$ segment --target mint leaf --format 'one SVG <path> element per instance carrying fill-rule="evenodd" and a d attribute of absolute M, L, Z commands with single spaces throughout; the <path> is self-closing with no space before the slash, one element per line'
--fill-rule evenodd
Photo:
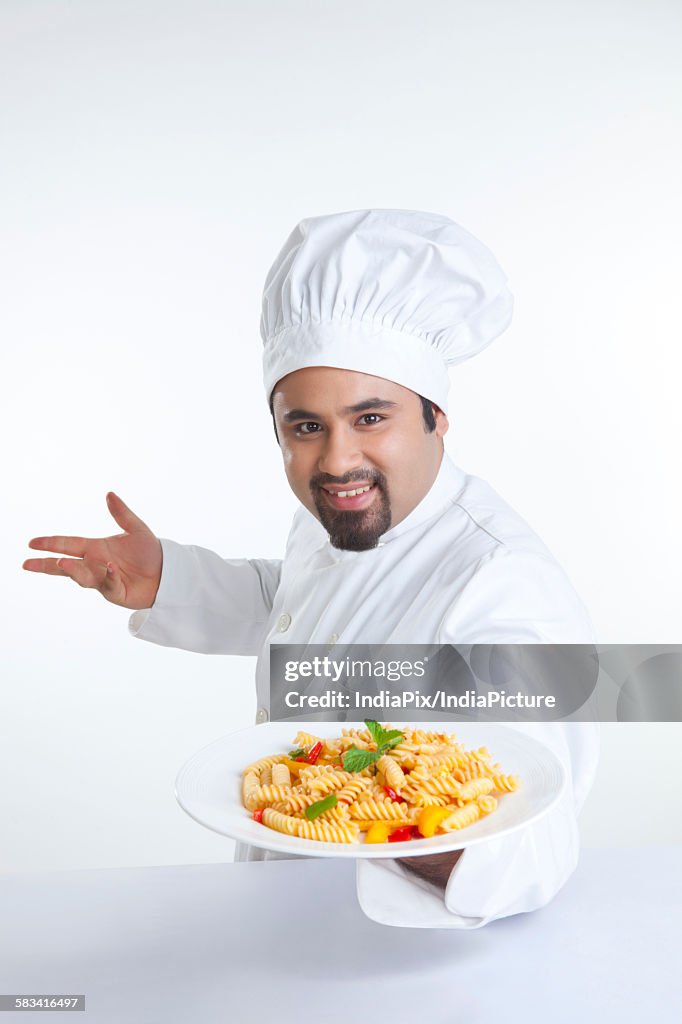
<path fill-rule="evenodd" d="M 387 749 L 392 748 L 400 743 L 404 738 L 404 733 L 398 730 L 392 730 L 383 732 L 382 738 L 381 747 Z"/>
<path fill-rule="evenodd" d="M 356 773 L 361 771 L 377 760 L 379 756 L 378 752 L 374 752 L 351 747 L 344 754 L 342 759 L 343 767 L 347 772 Z"/>
<path fill-rule="evenodd" d="M 383 752 L 382 748 L 388 749 L 394 746 L 404 738 L 404 733 L 399 730 L 385 730 L 378 721 L 371 720 L 365 720 L 365 723 L 380 752 Z"/>
<path fill-rule="evenodd" d="M 333 793 L 326 797 L 306 807 L 304 811 L 305 817 L 309 820 L 313 820 L 327 810 L 337 806 L 337 796 Z"/>
<path fill-rule="evenodd" d="M 380 742 L 379 737 L 384 731 L 380 723 L 374 720 L 366 720 L 364 721 L 374 741 L 380 746 Z"/>
<path fill-rule="evenodd" d="M 378 721 L 366 719 L 365 723 L 377 747 L 376 751 L 361 750 L 355 747 L 349 748 L 344 754 L 342 760 L 343 766 L 346 771 L 356 773 L 361 771 L 379 759 L 382 754 L 396 745 L 404 739 L 404 733 L 399 730 L 385 730 Z"/>

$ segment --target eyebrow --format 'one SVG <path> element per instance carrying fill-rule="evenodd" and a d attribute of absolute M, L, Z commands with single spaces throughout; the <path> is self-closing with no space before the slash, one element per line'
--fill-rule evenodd
<path fill-rule="evenodd" d="M 366 411 L 370 409 L 388 409 L 396 407 L 397 403 L 391 401 L 378 398 L 371 398 L 344 408 L 340 411 L 344 415 L 351 415 Z M 284 414 L 283 418 L 284 422 L 289 423 L 300 420 L 316 420 L 321 418 L 320 414 L 302 409 L 293 409 Z"/>

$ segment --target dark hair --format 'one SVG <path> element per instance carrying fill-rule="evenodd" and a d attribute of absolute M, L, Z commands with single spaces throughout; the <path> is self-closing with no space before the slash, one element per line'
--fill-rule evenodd
<path fill-rule="evenodd" d="M 429 433 L 434 431 L 436 427 L 436 421 L 434 411 L 434 404 L 429 400 L 420 395 L 418 396 L 422 405 L 422 412 L 425 429 L 425 432 Z M 274 390 L 269 399 L 269 406 L 273 422 L 273 426 L 278 445 L 279 439 L 275 422 L 273 404 L 273 400 Z"/>
<path fill-rule="evenodd" d="M 436 427 L 436 421 L 434 411 L 434 404 L 429 400 L 420 395 L 419 397 L 422 404 L 422 411 L 425 427 L 425 431 L 429 433 L 434 431 Z"/>

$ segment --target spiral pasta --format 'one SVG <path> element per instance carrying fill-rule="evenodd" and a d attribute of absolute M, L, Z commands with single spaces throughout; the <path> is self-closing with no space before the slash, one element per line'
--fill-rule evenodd
<path fill-rule="evenodd" d="M 291 774 L 289 769 L 286 764 L 278 763 L 271 766 L 271 777 L 273 785 L 282 786 L 291 786 Z"/>
<path fill-rule="evenodd" d="M 360 830 L 354 823 L 332 822 L 319 820 L 309 821 L 304 819 L 299 822 L 298 837 L 303 838 L 324 841 L 351 843 L 359 839 Z"/>
<path fill-rule="evenodd" d="M 472 802 L 454 810 L 450 815 L 441 822 L 441 829 L 446 832 L 463 828 L 472 824 L 480 817 L 481 810 L 477 802 Z"/>
<path fill-rule="evenodd" d="M 406 821 L 408 817 L 407 804 L 388 800 L 377 801 L 371 800 L 365 801 L 359 800 L 352 804 L 350 810 L 351 817 L 372 820 L 399 820 Z"/>
<path fill-rule="evenodd" d="M 398 792 L 402 789 L 406 782 L 405 774 L 396 759 L 386 754 L 379 758 L 377 765 L 378 769 L 382 772 L 386 781 L 386 784 Z"/>
<path fill-rule="evenodd" d="M 370 729 L 342 728 L 340 737 L 325 739 L 301 730 L 294 739 L 294 761 L 285 753 L 264 756 L 244 768 L 241 787 L 242 804 L 264 826 L 293 837 L 332 843 L 357 843 L 372 829 L 368 842 L 374 842 L 376 829 L 392 841 L 463 830 L 497 809 L 498 801 L 519 788 L 521 781 L 517 775 L 506 774 L 485 746 L 469 751 L 449 733 L 405 727 L 390 745 L 385 742 L 379 751 Z M 359 752 L 352 756 L 365 760 L 344 766 L 344 756 L 351 748 Z"/>

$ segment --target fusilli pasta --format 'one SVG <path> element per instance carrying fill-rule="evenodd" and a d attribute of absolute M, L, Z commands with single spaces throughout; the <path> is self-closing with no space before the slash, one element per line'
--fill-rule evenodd
<path fill-rule="evenodd" d="M 265 756 L 244 768 L 241 788 L 243 805 L 263 825 L 287 835 L 324 842 L 351 843 L 359 841 L 373 827 L 389 839 L 418 838 L 467 828 L 480 818 L 495 811 L 499 797 L 519 789 L 519 776 L 506 774 L 485 747 L 469 751 L 449 733 L 404 728 L 391 745 L 385 742 L 379 751 L 373 736 L 378 734 L 370 729 L 342 728 L 340 737 L 324 739 L 300 730 L 294 740 L 296 758 L 292 760 L 286 753 Z M 346 754 L 352 750 L 364 763 L 343 762 Z"/>

